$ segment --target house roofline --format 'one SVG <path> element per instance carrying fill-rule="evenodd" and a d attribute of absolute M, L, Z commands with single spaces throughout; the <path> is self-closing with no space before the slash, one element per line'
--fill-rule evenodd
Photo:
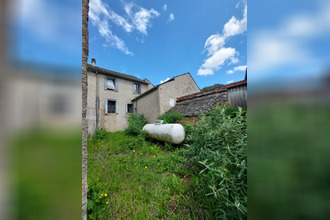
<path fill-rule="evenodd" d="M 88 68 L 88 72 L 90 72 L 102 74 L 116 77 L 132 81 L 132 82 L 136 82 L 140 83 L 145 84 L 147 85 L 148 83 L 136 77 L 131 75 L 125 74 L 110 70 L 88 64 L 87 66 Z"/>
<path fill-rule="evenodd" d="M 190 75 L 190 76 L 193 80 L 195 84 L 198 88 L 200 91 L 200 89 L 194 79 L 189 72 L 185 73 L 184 73 L 171 78 L 168 80 L 164 82 L 157 85 L 138 96 L 132 99 L 132 101 L 134 101 L 146 95 L 155 90 L 160 86 L 172 81 L 176 79 L 175 78 L 188 74 Z"/>
<path fill-rule="evenodd" d="M 218 87 L 213 89 L 200 92 L 180 97 L 177 98 L 177 101 L 181 101 L 192 98 L 205 95 L 216 92 L 225 91 L 231 88 L 247 84 L 247 80 L 243 80 L 241 81 L 240 81 L 226 85 Z"/>

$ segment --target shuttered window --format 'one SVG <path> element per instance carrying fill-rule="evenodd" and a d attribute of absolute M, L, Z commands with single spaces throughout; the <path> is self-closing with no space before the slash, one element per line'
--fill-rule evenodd
<path fill-rule="evenodd" d="M 133 104 L 127 104 L 127 113 L 134 113 L 134 111 Z"/>
<path fill-rule="evenodd" d="M 107 90 L 111 90 L 118 91 L 117 79 L 114 79 L 106 77 L 104 79 L 104 89 Z"/>
<path fill-rule="evenodd" d="M 113 113 L 117 113 L 118 115 L 118 105 L 117 101 L 113 100 L 106 100 L 105 103 L 105 114 Z"/>

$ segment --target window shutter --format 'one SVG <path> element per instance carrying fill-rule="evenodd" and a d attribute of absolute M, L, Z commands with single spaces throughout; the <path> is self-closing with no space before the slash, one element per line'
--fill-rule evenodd
<path fill-rule="evenodd" d="M 115 91 L 118 91 L 118 80 L 116 79 L 114 80 L 115 84 Z"/>
<path fill-rule="evenodd" d="M 131 84 L 133 85 L 132 88 L 133 95 L 135 92 L 135 83 Z"/>
<path fill-rule="evenodd" d="M 126 109 L 126 113 L 128 113 L 128 104 L 125 105 Z"/>
<path fill-rule="evenodd" d="M 105 100 L 105 114 L 108 114 L 108 100 Z"/>
<path fill-rule="evenodd" d="M 118 101 L 116 101 L 116 114 L 118 114 Z"/>
<path fill-rule="evenodd" d="M 104 89 L 107 90 L 107 77 L 105 75 L 104 80 Z"/>

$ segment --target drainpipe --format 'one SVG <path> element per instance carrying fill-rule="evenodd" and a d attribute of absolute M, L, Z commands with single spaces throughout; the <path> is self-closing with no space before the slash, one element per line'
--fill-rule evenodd
<path fill-rule="evenodd" d="M 98 74 L 97 69 L 95 73 L 96 75 L 96 127 L 98 130 L 99 124 L 99 87 Z M 96 61 L 93 57 L 92 59 L 92 63 L 93 67 L 95 67 Z"/>
<path fill-rule="evenodd" d="M 96 70 L 96 127 L 98 130 L 99 126 L 99 83 L 98 74 Z"/>

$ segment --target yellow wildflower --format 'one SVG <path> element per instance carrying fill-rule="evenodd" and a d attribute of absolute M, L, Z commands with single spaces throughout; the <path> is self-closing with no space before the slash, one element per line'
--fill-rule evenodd
<path fill-rule="evenodd" d="M 144 167 L 147 169 L 147 166 Z"/>
<path fill-rule="evenodd" d="M 103 194 L 101 194 L 101 197 L 103 197 Z"/>
<path fill-rule="evenodd" d="M 107 195 L 108 194 L 103 195 L 106 197 Z"/>
<path fill-rule="evenodd" d="M 135 152 L 134 148 L 133 151 L 134 152 Z"/>
<path fill-rule="evenodd" d="M 156 158 L 155 154 L 153 157 Z"/>
<path fill-rule="evenodd" d="M 229 171 L 228 170 L 224 168 L 223 170 L 225 171 Z"/>
<path fill-rule="evenodd" d="M 143 153 L 140 153 L 141 156 Z"/>
<path fill-rule="evenodd" d="M 106 203 L 107 204 L 109 204 L 108 200 Z"/>

